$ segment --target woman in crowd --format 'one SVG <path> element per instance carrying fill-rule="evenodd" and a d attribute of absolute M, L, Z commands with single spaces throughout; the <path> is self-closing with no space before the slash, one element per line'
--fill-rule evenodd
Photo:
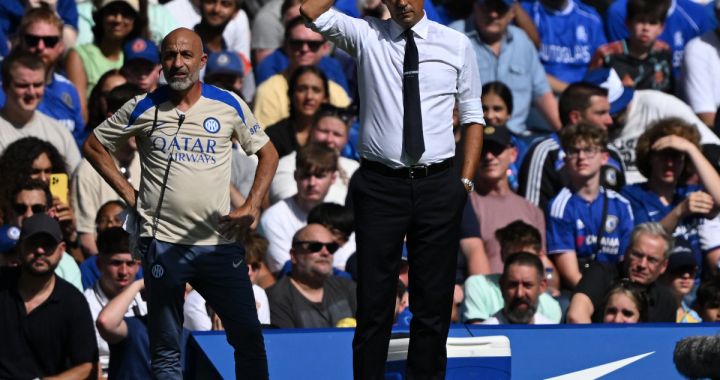
<path fill-rule="evenodd" d="M 266 132 L 277 150 L 280 158 L 306 144 L 314 118 L 316 112 L 322 104 L 327 103 L 329 99 L 329 87 L 328 80 L 324 73 L 315 66 L 302 66 L 297 68 L 290 78 L 288 94 L 290 101 L 290 116 L 266 128 Z"/>
<path fill-rule="evenodd" d="M 83 44 L 68 52 L 65 64 L 65 70 L 69 79 L 76 87 L 80 96 L 84 118 L 88 120 L 87 102 L 88 96 L 104 73 L 113 69 L 119 69 L 123 64 L 123 46 L 126 41 L 141 36 L 143 30 L 145 30 L 146 20 L 139 12 L 139 0 L 103 0 L 98 9 L 93 15 L 95 23 L 92 30 L 94 36 L 93 43 Z"/>
<path fill-rule="evenodd" d="M 697 270 L 697 266 L 694 255 L 688 251 L 676 252 L 669 256 L 667 268 L 659 280 L 671 291 L 678 305 L 676 323 L 694 323 L 703 322 L 698 314 L 688 306 L 684 299 L 687 295 L 691 293 L 694 287 Z"/>
<path fill-rule="evenodd" d="M 106 119 L 108 114 L 107 96 L 112 89 L 123 84 L 127 83 L 127 79 L 121 72 L 119 69 L 113 69 L 104 73 L 98 80 L 97 84 L 93 89 L 88 100 L 88 107 L 89 119 L 85 129 L 89 132 Z"/>
<path fill-rule="evenodd" d="M 639 286 L 627 281 L 623 281 L 611 289 L 608 293 L 605 304 L 603 315 L 603 322 L 608 323 L 633 323 L 646 322 L 648 305 L 647 297 L 643 289 Z"/>

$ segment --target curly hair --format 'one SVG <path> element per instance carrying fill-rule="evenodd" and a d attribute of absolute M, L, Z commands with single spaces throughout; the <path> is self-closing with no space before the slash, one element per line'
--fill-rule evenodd
<path fill-rule="evenodd" d="M 652 171 L 651 160 L 653 151 L 651 146 L 662 137 L 673 135 L 686 139 L 695 145 L 700 149 L 700 135 L 696 127 L 692 124 L 680 118 L 671 117 L 658 120 L 649 126 L 649 127 L 639 138 L 635 149 L 636 153 L 636 164 L 641 174 L 649 179 Z M 694 170 L 691 163 L 686 159 L 684 168 L 680 178 L 680 182 L 684 182 L 687 178 L 693 174 Z"/>
<path fill-rule="evenodd" d="M 67 173 L 66 165 L 62 156 L 52 144 L 46 141 L 33 137 L 25 137 L 10 144 L 5 150 L 0 157 L 0 171 L 3 175 L 3 181 L 0 181 L 0 204 L 4 210 L 12 196 L 12 192 L 21 185 L 29 181 L 32 173 L 32 165 L 35 160 L 44 153 L 47 155 L 51 163 L 53 173 Z"/>
<path fill-rule="evenodd" d="M 607 132 L 593 124 L 585 122 L 579 122 L 579 123 L 562 128 L 559 133 L 560 140 L 563 150 L 568 151 L 572 149 L 576 143 L 583 142 L 589 145 L 595 145 L 605 151 L 607 144 Z"/>

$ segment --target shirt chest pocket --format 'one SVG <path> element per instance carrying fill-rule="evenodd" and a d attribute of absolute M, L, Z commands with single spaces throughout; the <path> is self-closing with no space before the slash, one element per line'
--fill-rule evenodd
<path fill-rule="evenodd" d="M 529 70 L 528 65 L 524 65 L 520 62 L 511 62 L 508 66 L 508 83 L 514 91 L 521 90 L 529 90 L 532 85 L 532 78 L 530 78 Z"/>
<path fill-rule="evenodd" d="M 457 70 L 452 66 L 444 62 L 438 61 L 425 61 L 420 63 L 419 68 L 419 83 L 422 92 L 426 92 L 428 95 L 453 94 L 457 93 Z"/>

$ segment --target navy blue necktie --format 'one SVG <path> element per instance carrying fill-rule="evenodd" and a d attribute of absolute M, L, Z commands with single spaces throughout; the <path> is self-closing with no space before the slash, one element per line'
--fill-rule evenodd
<path fill-rule="evenodd" d="M 404 33 L 406 41 L 403 69 L 403 104 L 404 108 L 403 127 L 403 149 L 410 158 L 417 162 L 425 151 L 422 123 L 418 74 L 418 51 L 414 40 L 413 31 L 408 28 Z"/>

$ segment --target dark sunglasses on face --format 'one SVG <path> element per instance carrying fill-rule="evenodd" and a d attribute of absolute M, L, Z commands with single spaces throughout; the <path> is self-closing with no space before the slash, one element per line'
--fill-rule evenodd
<path fill-rule="evenodd" d="M 46 205 L 42 204 L 38 204 L 28 205 L 21 203 L 17 203 L 12 206 L 14 212 L 19 215 L 24 215 L 28 209 L 32 209 L 31 210 L 33 214 L 38 214 L 46 212 Z"/>
<path fill-rule="evenodd" d="M 316 241 L 298 241 L 293 243 L 294 246 L 299 246 L 311 253 L 315 253 L 321 251 L 324 246 L 330 254 L 334 254 L 339 248 L 339 244 L 333 242 L 329 243 L 325 243 Z"/>
<path fill-rule="evenodd" d="M 37 47 L 39 43 L 42 39 L 45 47 L 50 48 L 54 48 L 60 40 L 60 36 L 41 36 L 29 34 L 25 34 L 23 37 L 26 45 L 30 47 Z"/>
<path fill-rule="evenodd" d="M 296 39 L 292 39 L 288 42 L 290 47 L 295 50 L 300 50 L 306 43 L 311 51 L 315 52 L 326 42 L 324 41 L 302 40 Z"/>

